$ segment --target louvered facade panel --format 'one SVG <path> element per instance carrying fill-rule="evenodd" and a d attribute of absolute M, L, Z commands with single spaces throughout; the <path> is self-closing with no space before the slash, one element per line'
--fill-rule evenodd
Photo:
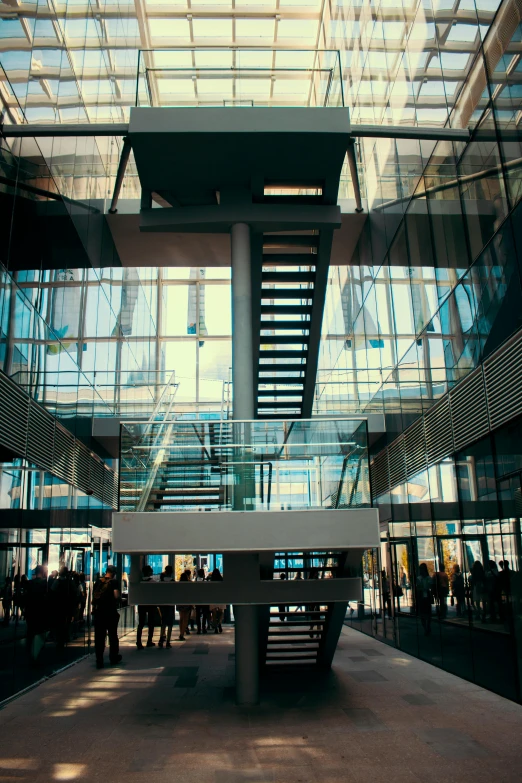
<path fill-rule="evenodd" d="M 409 478 L 426 468 L 426 447 L 424 431 L 424 419 L 421 417 L 405 431 L 404 435 L 405 443 L 405 454 L 407 478 Z"/>
<path fill-rule="evenodd" d="M 453 441 L 450 414 L 449 398 L 446 394 L 425 416 L 425 432 L 428 464 L 433 464 L 443 459 L 453 452 Z"/>
<path fill-rule="evenodd" d="M 496 429 L 506 422 L 522 413 L 522 333 L 503 350 L 494 355 L 484 363 L 484 373 L 488 403 L 491 429 Z"/>
<path fill-rule="evenodd" d="M 482 368 L 480 367 L 459 383 L 449 396 L 453 430 L 454 448 L 457 451 L 474 442 L 487 434 L 489 430 L 489 421 L 485 387 Z"/>
<path fill-rule="evenodd" d="M 119 508 L 118 485 L 118 475 L 112 471 L 105 470 L 104 483 L 103 502 L 108 505 L 113 507 L 115 509 Z"/>
<path fill-rule="evenodd" d="M 43 408 L 33 400 L 30 400 L 26 455 L 28 460 L 41 468 L 52 471 L 53 467 L 54 445 L 55 419 Z"/>
<path fill-rule="evenodd" d="M 53 461 L 53 473 L 57 476 L 72 484 L 74 482 L 75 444 L 75 438 L 71 432 L 57 422 L 55 429 L 54 454 Z"/>
<path fill-rule="evenodd" d="M 387 449 L 385 449 L 375 456 L 370 467 L 370 472 L 372 492 L 372 497 L 378 497 L 389 490 L 388 452 Z"/>
<path fill-rule="evenodd" d="M 90 464 L 92 460 L 92 456 L 85 446 L 76 439 L 75 446 L 75 478 L 74 482 L 77 487 L 86 492 L 91 490 L 90 481 Z"/>
<path fill-rule="evenodd" d="M 406 468 L 405 449 L 404 436 L 400 435 L 388 448 L 388 458 L 390 481 L 390 487 L 392 488 L 397 485 L 405 482 L 407 477 Z"/>
<path fill-rule="evenodd" d="M 9 378 L 0 371 L 0 444 L 11 450 L 20 457 L 25 457 L 27 444 L 27 435 L 30 397 L 24 392 Z"/>
<path fill-rule="evenodd" d="M 104 467 L 102 461 L 98 458 L 91 456 L 90 487 L 96 497 L 103 497 L 104 471 Z"/>

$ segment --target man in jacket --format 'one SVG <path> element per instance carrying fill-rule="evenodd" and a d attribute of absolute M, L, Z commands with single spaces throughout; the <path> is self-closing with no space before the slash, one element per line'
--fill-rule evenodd
<path fill-rule="evenodd" d="M 106 637 L 107 633 L 109 637 L 109 657 L 111 664 L 116 664 L 123 658 L 119 653 L 118 625 L 119 617 L 118 609 L 120 597 L 119 587 L 116 578 L 116 570 L 114 566 L 109 565 L 106 570 L 105 576 L 98 579 L 94 585 L 93 594 L 92 610 L 94 619 L 96 664 L 98 669 L 104 668 L 104 655 Z"/>

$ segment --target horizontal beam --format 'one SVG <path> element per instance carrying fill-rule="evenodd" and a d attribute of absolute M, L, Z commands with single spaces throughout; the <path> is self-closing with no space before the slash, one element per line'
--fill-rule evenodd
<path fill-rule="evenodd" d="M 334 602 L 358 601 L 361 597 L 361 581 L 359 577 L 331 579 L 276 580 L 246 580 L 239 585 L 235 579 L 229 579 L 225 562 L 224 573 L 224 580 L 220 582 L 131 582 L 129 586 L 129 602 L 134 605 L 168 605 L 251 604 L 272 605 L 276 604 L 297 605 L 319 604 L 323 605 Z"/>
<path fill-rule="evenodd" d="M 177 207 L 140 210 L 140 232 L 205 232 L 210 233 L 229 232 L 234 223 L 245 223 L 255 230 L 275 231 L 316 229 L 325 227 L 334 229 L 341 226 L 341 214 L 338 206 L 322 205 L 278 205 L 245 203 L 237 205 L 218 205 L 187 207 Z M 308 243 L 314 238 L 305 237 Z"/>
<path fill-rule="evenodd" d="M 114 136 L 126 136 L 129 131 L 129 125 L 125 123 L 88 123 L 68 124 L 58 123 L 54 124 L 43 124 L 5 125 L 2 129 L 2 134 L 7 138 L 44 137 Z M 385 126 L 363 125 L 352 125 L 350 135 L 357 138 L 387 138 L 425 140 L 467 141 L 470 137 L 470 131 L 466 129 L 441 128 L 437 127 L 391 126 Z"/>
<path fill-rule="evenodd" d="M 362 125 L 352 125 L 350 133 L 352 137 L 372 138 L 387 138 L 402 139 L 444 141 L 468 141 L 471 135 L 469 129 L 461 129 L 430 127 L 404 126 L 391 126 L 387 125 L 377 126 L 360 124 Z"/>
<path fill-rule="evenodd" d="M 15 138 L 36 137 L 40 138 L 65 137 L 118 136 L 123 136 L 127 135 L 129 126 L 125 123 L 89 123 L 67 124 L 57 123 L 55 124 L 42 124 L 4 125 L 1 130 L 1 134 L 6 138 Z"/>
<path fill-rule="evenodd" d="M 202 513 L 189 511 L 157 512 L 123 512 L 113 513 L 113 548 L 116 552 L 132 554 L 183 552 L 202 553 L 214 552 L 279 551 L 330 551 L 373 548 L 379 545 L 378 511 L 372 508 L 342 510 L 262 511 L 251 512 L 217 511 Z"/>

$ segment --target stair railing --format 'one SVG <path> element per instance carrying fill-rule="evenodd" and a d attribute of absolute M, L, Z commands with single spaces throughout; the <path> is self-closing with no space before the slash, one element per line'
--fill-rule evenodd
<path fill-rule="evenodd" d="M 149 460 L 149 475 L 146 483 L 143 489 L 141 497 L 136 507 L 136 512 L 144 511 L 149 503 L 150 497 L 160 466 L 164 461 L 166 449 L 171 440 L 174 421 L 168 421 L 174 404 L 175 397 L 180 384 L 176 384 L 169 400 L 168 405 L 153 443 L 150 449 L 150 453 L 153 459 L 152 467 Z M 156 415 L 167 388 L 171 388 L 171 381 L 174 376 L 174 372 L 155 409 Z M 152 427 L 155 422 L 153 416 L 148 421 L 148 426 Z M 142 440 L 146 433 L 146 429 L 141 439 Z"/>

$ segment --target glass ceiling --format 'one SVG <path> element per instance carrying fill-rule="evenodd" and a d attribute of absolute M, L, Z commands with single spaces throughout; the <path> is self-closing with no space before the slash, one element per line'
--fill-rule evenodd
<path fill-rule="evenodd" d="M 279 48 L 289 50 L 289 56 L 298 58 L 298 49 L 341 49 L 345 101 L 351 108 L 353 122 L 444 125 L 465 76 L 496 11 L 498 0 L 424 0 L 420 2 L 339 0 L 335 5 L 314 0 L 233 0 L 148 1 L 144 0 L 88 3 L 76 0 L 64 2 L 23 2 L 0 5 L 0 94 L 9 122 L 127 122 L 131 105 L 135 105 L 139 49 L 177 49 L 178 68 L 228 68 L 235 55 L 229 47 Z M 159 106 L 173 100 L 160 56 L 159 72 L 150 71 L 150 90 Z M 295 79 L 277 80 L 286 106 L 297 89 L 299 106 L 307 99 L 315 106 L 313 94 Z M 207 81 L 202 102 L 230 99 L 230 81 L 216 78 Z M 199 103 L 196 72 L 187 88 L 194 103 Z M 272 80 L 258 79 L 259 96 L 270 94 Z M 208 51 L 216 47 L 226 47 L 221 51 Z M 267 60 L 266 68 L 275 66 Z M 165 55 L 172 61 L 173 53 Z"/>

